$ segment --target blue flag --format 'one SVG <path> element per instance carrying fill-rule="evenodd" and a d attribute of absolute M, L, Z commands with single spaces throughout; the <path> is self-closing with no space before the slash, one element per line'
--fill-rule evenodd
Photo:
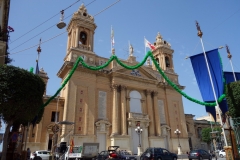
<path fill-rule="evenodd" d="M 215 102 L 215 98 L 213 93 L 213 89 L 211 84 L 209 75 L 206 62 L 204 55 L 204 53 L 202 53 L 190 57 L 195 76 L 203 99 L 203 101 L 208 102 Z M 218 49 L 214 49 L 206 52 L 206 56 L 207 58 L 211 76 L 215 91 L 217 99 L 224 93 L 224 87 L 223 74 L 222 67 L 219 54 Z M 206 106 L 206 111 L 211 113 L 212 115 L 215 119 L 216 121 L 216 115 L 215 108 Z M 227 110 L 227 108 L 225 101 L 218 105 L 221 109 L 224 114 Z"/>
<path fill-rule="evenodd" d="M 233 74 L 233 72 L 226 72 L 225 70 L 224 75 L 225 79 L 227 84 L 235 81 Z M 240 79 L 240 73 L 238 72 L 234 72 L 236 79 L 238 82 Z"/>

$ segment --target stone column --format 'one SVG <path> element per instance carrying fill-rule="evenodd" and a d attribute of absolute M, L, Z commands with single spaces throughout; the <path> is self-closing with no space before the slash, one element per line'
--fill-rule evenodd
<path fill-rule="evenodd" d="M 119 133 L 118 124 L 118 86 L 117 84 L 113 84 L 112 86 L 113 92 L 113 102 L 112 117 L 112 132 L 111 136 L 116 135 L 120 134 Z"/>
<path fill-rule="evenodd" d="M 153 109 L 152 105 L 151 92 L 153 91 L 147 90 L 146 89 L 147 101 L 147 110 L 150 121 L 149 128 L 149 136 L 155 136 L 154 129 L 154 120 L 155 122 L 153 115 Z"/>
<path fill-rule="evenodd" d="M 161 132 L 160 121 L 160 117 L 159 110 L 158 101 L 157 97 L 158 93 L 157 91 L 154 91 L 153 94 L 154 113 L 155 121 L 156 134 L 157 136 L 161 136 Z"/>
<path fill-rule="evenodd" d="M 122 85 L 121 86 L 121 123 L 122 121 L 121 125 L 122 135 L 127 135 L 126 120 L 126 112 L 127 114 L 126 109 L 126 93 L 125 95 L 126 90 L 126 86 Z"/>
<path fill-rule="evenodd" d="M 79 28 L 77 26 L 76 31 L 76 36 L 74 42 L 75 40 L 75 47 L 80 47 L 78 46 L 79 42 L 79 35 L 80 37 L 79 32 Z"/>

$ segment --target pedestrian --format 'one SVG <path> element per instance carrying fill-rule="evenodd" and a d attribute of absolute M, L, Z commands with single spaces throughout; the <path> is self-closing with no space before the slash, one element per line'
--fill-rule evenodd
<path fill-rule="evenodd" d="M 37 156 L 37 153 L 32 154 L 34 155 L 34 156 L 33 160 L 41 160 L 43 159 L 39 156 Z"/>
<path fill-rule="evenodd" d="M 31 151 L 28 147 L 27 150 L 27 160 L 30 160 Z"/>

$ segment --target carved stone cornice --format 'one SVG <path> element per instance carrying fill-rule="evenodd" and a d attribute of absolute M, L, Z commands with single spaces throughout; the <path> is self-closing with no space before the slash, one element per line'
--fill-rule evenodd
<path fill-rule="evenodd" d="M 129 101 L 130 101 L 131 98 L 130 97 L 126 97 L 126 100 Z"/>
<path fill-rule="evenodd" d="M 119 85 L 119 91 L 125 91 L 127 88 L 127 86 L 123 85 Z"/>
<path fill-rule="evenodd" d="M 109 121 L 105 120 L 100 120 L 95 123 L 95 124 L 97 128 L 97 132 L 107 133 L 108 136 L 109 134 L 109 129 L 111 125 L 111 123 Z"/>
<path fill-rule="evenodd" d="M 153 96 L 157 96 L 158 94 L 158 92 L 157 91 L 153 91 L 152 94 Z"/>
<path fill-rule="evenodd" d="M 135 127 L 137 122 L 140 122 L 140 126 L 144 128 L 147 128 L 149 125 L 150 120 L 148 115 L 139 113 L 136 113 L 130 112 L 128 116 L 128 123 L 129 127 Z"/>
<path fill-rule="evenodd" d="M 151 95 L 152 91 L 153 90 L 145 90 L 146 95 Z"/>
<path fill-rule="evenodd" d="M 112 90 L 117 90 L 119 86 L 118 84 L 111 84 L 110 87 Z"/>

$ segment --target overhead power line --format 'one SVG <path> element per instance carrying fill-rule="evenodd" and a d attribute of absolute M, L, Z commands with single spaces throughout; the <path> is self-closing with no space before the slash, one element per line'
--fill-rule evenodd
<path fill-rule="evenodd" d="M 48 19 L 37 26 L 27 32 L 16 39 L 9 43 L 10 44 L 11 44 L 20 39 L 26 35 L 31 32 L 45 23 L 58 15 L 59 15 L 59 11 L 58 13 L 54 15 Z M 81 0 L 78 0 L 66 8 L 62 10 L 64 10 L 64 11 L 68 9 L 80 1 Z"/>
<path fill-rule="evenodd" d="M 24 44 L 29 41 L 41 34 L 52 28 L 56 26 L 56 24 L 53 25 L 41 32 L 36 35 L 25 41 L 19 45 L 10 50 L 10 52 Z M 73 15 L 71 14 L 65 18 L 63 19 L 65 20 L 71 16 Z M 87 6 L 94 2 L 95 1 L 97 0 L 93 0 L 93 1 L 86 5 Z M 77 0 L 79 1 L 81 0 Z"/>
<path fill-rule="evenodd" d="M 34 38 L 44 32 L 56 25 L 55 23 L 54 25 L 46 29 L 33 37 L 19 45 L 19 46 L 15 47 L 14 49 L 18 47 Z M 98 13 L 94 15 L 94 17 L 100 14 L 114 5 L 120 1 L 121 0 L 118 0 L 112 4 L 99 12 Z M 34 45 L 25 49 L 24 49 L 20 51 L 19 51 L 9 54 L 10 55 L 22 52 L 30 49 L 35 47 L 39 45 L 40 44 L 35 44 L 37 45 Z M 45 43 L 63 34 L 67 32 L 68 31 L 66 31 L 62 32 L 62 33 L 55 36 L 47 40 L 42 42 L 41 44 Z M 87 6 L 94 2 L 95 1 L 97 0 L 93 0 L 93 1 L 87 4 L 86 6 Z M 72 15 L 70 15 L 65 18 L 66 19 Z M 2 57 L 7 56 L 5 55 L 1 56 L 0 57 Z M 11 52 L 13 50 L 12 48 Z"/>

